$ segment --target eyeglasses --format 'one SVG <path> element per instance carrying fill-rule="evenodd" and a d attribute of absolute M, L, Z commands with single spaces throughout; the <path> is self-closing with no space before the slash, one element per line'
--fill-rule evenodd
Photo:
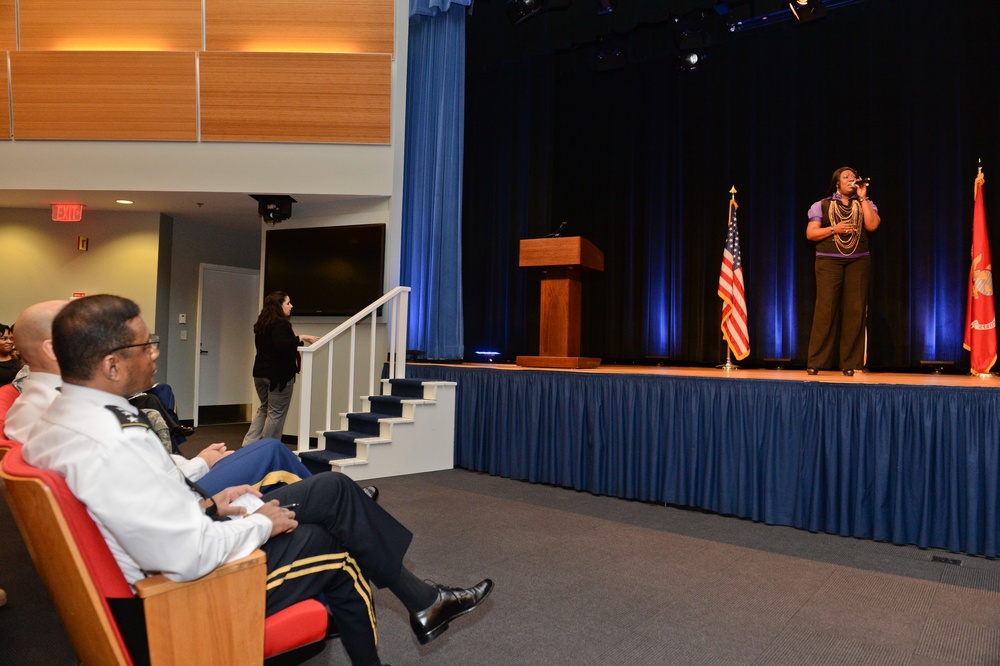
<path fill-rule="evenodd" d="M 150 352 L 157 350 L 160 340 L 158 336 L 154 334 L 151 334 L 149 340 L 143 343 L 139 343 L 121 346 L 111 350 L 106 354 L 109 354 L 126 349 L 137 347 L 144 347 L 148 346 Z"/>

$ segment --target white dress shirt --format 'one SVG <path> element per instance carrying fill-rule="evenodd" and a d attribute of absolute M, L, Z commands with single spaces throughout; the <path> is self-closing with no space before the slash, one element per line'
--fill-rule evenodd
<path fill-rule="evenodd" d="M 4 427 L 4 431 L 8 439 L 26 443 L 32 429 L 58 395 L 62 380 L 60 376 L 50 373 L 31 371 L 23 383 L 21 395 L 16 399 L 9 409 Z M 172 455 L 171 457 L 187 478 L 193 481 L 197 481 L 208 473 L 209 467 L 205 460 L 199 457 L 188 459 L 178 455 Z"/>
<path fill-rule="evenodd" d="M 30 464 L 63 474 L 72 493 L 87 506 L 129 583 L 159 572 L 176 581 L 192 580 L 205 575 L 223 563 L 249 554 L 268 539 L 272 526 L 268 518 L 254 514 L 240 520 L 212 521 L 200 508 L 197 496 L 185 485 L 180 472 L 152 430 L 140 424 L 124 423 L 108 406 L 136 415 L 139 411 L 120 396 L 73 384 L 63 384 L 61 392 L 40 418 L 24 443 L 24 457 Z"/>
<path fill-rule="evenodd" d="M 13 403 L 8 411 L 4 427 L 4 431 L 8 439 L 18 441 L 23 443 L 41 415 L 48 407 L 58 394 L 58 390 L 62 383 L 61 377 L 55 374 L 40 372 L 31 372 L 22 384 L 21 394 Z"/>

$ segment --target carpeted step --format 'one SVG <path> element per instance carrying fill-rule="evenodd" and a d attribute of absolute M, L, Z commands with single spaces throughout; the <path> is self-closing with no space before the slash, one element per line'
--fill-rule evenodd
<path fill-rule="evenodd" d="M 360 437 L 379 437 L 381 432 L 380 419 L 388 417 L 384 414 L 365 412 L 349 413 L 346 415 L 348 424 L 348 430 L 358 433 Z"/>
<path fill-rule="evenodd" d="M 348 460 L 354 458 L 354 453 L 347 454 L 334 451 L 321 449 L 299 453 L 299 457 L 310 472 L 315 473 L 326 471 L 330 471 L 331 462 L 338 460 Z"/>
<path fill-rule="evenodd" d="M 403 407 L 402 402 L 404 398 L 395 395 L 383 396 L 376 396 L 374 395 L 367 398 L 370 405 L 370 413 L 375 413 L 389 417 L 403 417 Z"/>
<path fill-rule="evenodd" d="M 423 384 L 424 380 L 409 378 L 399 378 L 395 379 L 390 379 L 389 383 L 391 387 L 392 395 L 403 398 L 420 399 L 424 399 L 424 388 Z"/>
<path fill-rule="evenodd" d="M 362 439 L 372 437 L 367 433 L 350 430 L 346 431 L 329 431 L 324 433 L 325 445 L 324 450 L 349 457 L 356 457 L 356 439 Z"/>

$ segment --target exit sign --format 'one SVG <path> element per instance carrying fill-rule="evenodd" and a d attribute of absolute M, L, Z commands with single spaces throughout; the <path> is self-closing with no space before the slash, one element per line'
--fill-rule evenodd
<path fill-rule="evenodd" d="M 58 222 L 79 222 L 82 218 L 83 204 L 52 204 L 52 220 Z"/>

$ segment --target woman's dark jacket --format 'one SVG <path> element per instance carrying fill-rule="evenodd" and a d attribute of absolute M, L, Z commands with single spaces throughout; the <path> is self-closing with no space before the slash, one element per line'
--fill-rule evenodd
<path fill-rule="evenodd" d="M 302 343 L 294 333 L 290 322 L 286 320 L 277 320 L 268 326 L 262 334 L 255 334 L 256 354 L 252 374 L 254 378 L 268 379 L 270 383 L 270 390 L 284 390 L 288 382 L 293 379 L 297 371 L 297 349 Z"/>

